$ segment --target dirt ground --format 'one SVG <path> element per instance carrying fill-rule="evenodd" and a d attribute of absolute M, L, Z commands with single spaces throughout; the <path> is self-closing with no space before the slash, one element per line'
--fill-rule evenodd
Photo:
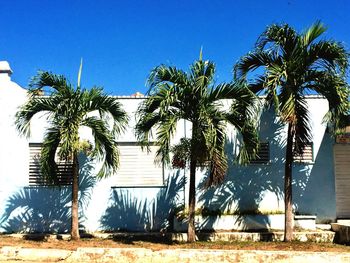
<path fill-rule="evenodd" d="M 324 251 L 333 252 L 350 252 L 350 246 L 341 245 L 330 243 L 297 242 L 286 243 L 282 242 L 205 242 L 199 241 L 195 243 L 183 243 L 175 242 L 164 239 L 164 240 L 144 238 L 125 238 L 127 237 L 110 239 L 90 238 L 83 238 L 78 241 L 73 241 L 61 240 L 43 237 L 38 238 L 35 240 L 29 240 L 25 238 L 12 237 L 4 235 L 0 235 L 0 247 L 9 246 L 50 249 L 51 248 L 59 249 L 74 250 L 80 247 L 120 248 L 146 248 L 154 250 L 169 249 L 221 249 L 244 250 L 271 250 L 300 251 L 309 251 L 320 252 Z"/>

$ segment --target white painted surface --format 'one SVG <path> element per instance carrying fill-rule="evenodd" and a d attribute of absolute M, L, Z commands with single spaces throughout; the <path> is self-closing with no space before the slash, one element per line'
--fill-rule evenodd
<path fill-rule="evenodd" d="M 0 204 L 3 204 L 8 196 L 19 187 L 27 185 L 28 181 L 28 162 L 29 154 L 26 139 L 18 136 L 14 123 L 15 118 L 14 117 L 18 107 L 26 101 L 26 91 L 11 80 L 10 73 L 5 69 L 9 69 L 9 65 L 2 61 L 0 67 Z M 3 206 L 0 205 L 0 214 L 2 214 Z"/>

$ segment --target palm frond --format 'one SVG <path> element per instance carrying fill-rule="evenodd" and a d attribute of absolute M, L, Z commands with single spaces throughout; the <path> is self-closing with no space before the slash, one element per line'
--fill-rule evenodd
<path fill-rule="evenodd" d="M 324 24 L 319 21 L 316 21 L 313 25 L 308 28 L 305 32 L 301 34 L 301 36 L 303 43 L 304 46 L 308 46 L 314 41 L 328 29 L 324 26 Z"/>
<path fill-rule="evenodd" d="M 210 167 L 209 176 L 205 184 L 206 189 L 207 188 L 211 186 L 216 186 L 222 183 L 224 180 L 226 173 L 227 173 L 228 165 L 227 157 L 224 151 L 220 149 L 215 149 L 212 156 L 210 163 Z"/>
<path fill-rule="evenodd" d="M 173 114 L 169 113 L 167 116 L 163 116 L 159 122 L 159 126 L 156 133 L 156 143 L 159 147 L 159 150 L 157 152 L 157 158 L 163 162 L 164 164 L 168 164 L 170 161 L 170 157 L 169 157 L 171 145 L 171 140 L 173 137 L 176 131 L 177 123 L 181 118 L 181 116 L 177 114 Z"/>
<path fill-rule="evenodd" d="M 342 44 L 334 41 L 321 41 L 312 44 L 308 50 L 308 54 L 306 63 L 311 67 L 320 67 L 326 69 L 333 70 L 338 72 L 344 74 L 348 67 L 348 61 L 349 55 Z"/>
<path fill-rule="evenodd" d="M 100 117 L 108 121 L 108 117 L 111 117 L 113 121 L 113 131 L 115 135 L 119 135 L 124 129 L 129 119 L 128 115 L 122 107 L 121 103 L 117 99 L 116 97 L 109 96 L 104 93 L 102 88 L 94 87 L 88 91 L 83 91 L 84 98 L 82 101 L 86 112 L 90 112 L 97 111 L 100 113 Z"/>
<path fill-rule="evenodd" d="M 263 50 L 256 49 L 255 51 L 249 53 L 241 58 L 238 63 L 234 66 L 234 78 L 236 79 L 245 78 L 247 73 L 251 71 L 253 71 L 261 67 L 273 65 L 280 65 L 281 67 L 281 62 L 280 58 L 275 55 L 275 54 L 271 52 L 267 52 Z"/>
<path fill-rule="evenodd" d="M 152 95 L 153 92 L 157 92 L 156 88 L 160 83 L 164 82 L 168 82 L 176 84 L 182 86 L 187 86 L 188 84 L 188 79 L 186 74 L 184 71 L 180 70 L 175 67 L 169 67 L 164 65 L 160 65 L 152 70 L 149 77 L 148 76 L 147 84 L 150 88 L 148 92 L 149 95 Z"/>
<path fill-rule="evenodd" d="M 294 131 L 293 132 L 295 135 L 294 149 L 294 153 L 298 155 L 302 155 L 306 145 L 312 141 L 312 135 L 311 131 L 309 114 L 308 107 L 305 97 L 298 95 L 295 99 L 296 103 L 295 104 L 295 116 L 298 116 L 297 117 L 293 126 Z"/>
<path fill-rule="evenodd" d="M 299 41 L 297 32 L 287 24 L 277 25 L 279 24 L 273 24 L 266 29 L 261 35 L 258 39 L 256 43 L 256 48 L 262 50 L 266 48 L 266 50 L 273 50 L 276 55 L 280 56 L 284 56 L 292 53 Z"/>
<path fill-rule="evenodd" d="M 42 90 L 45 87 L 49 87 L 62 94 L 63 94 L 67 95 L 72 93 L 73 92 L 73 88 L 66 78 L 62 75 L 57 75 L 47 71 L 39 71 L 36 76 L 33 77 L 29 85 L 31 94 L 36 94 L 38 90 Z"/>
<path fill-rule="evenodd" d="M 119 165 L 119 153 L 117 147 L 117 143 L 114 138 L 113 134 L 108 130 L 104 121 L 96 117 L 87 117 L 83 120 L 82 125 L 90 128 L 91 129 L 95 144 L 92 154 L 95 157 L 100 161 L 104 161 L 101 169 L 98 173 L 96 177 L 103 178 L 111 174 L 115 173 Z"/>
<path fill-rule="evenodd" d="M 249 121 L 246 121 L 242 128 L 238 130 L 242 137 L 243 145 L 242 145 L 237 159 L 239 164 L 246 164 L 250 162 L 253 158 L 256 158 L 257 153 L 259 145 L 259 139 L 257 131 L 256 124 L 253 120 Z"/>
<path fill-rule="evenodd" d="M 209 128 L 211 131 L 207 133 L 206 145 L 209 150 L 209 154 L 206 154 L 209 156 L 210 164 L 209 176 L 206 181 L 205 186 L 207 188 L 211 186 L 217 186 L 223 182 L 228 168 L 228 162 L 227 157 L 225 152 L 226 134 L 226 124 L 224 121 L 224 113 L 218 114 L 213 112 L 211 120 L 212 126 Z"/>
<path fill-rule="evenodd" d="M 195 61 L 190 67 L 190 73 L 192 81 L 192 83 L 195 83 L 195 87 L 201 92 L 205 91 L 210 83 L 212 82 L 215 72 L 215 64 L 209 61 L 208 61 L 198 60 L 200 61 Z"/>
<path fill-rule="evenodd" d="M 169 153 L 170 142 L 170 138 L 165 139 L 166 134 L 164 130 L 163 133 L 159 133 L 163 128 L 166 130 L 170 127 L 171 129 L 167 131 L 172 131 L 172 123 L 169 127 L 169 122 L 171 122 L 172 116 L 178 116 L 179 114 L 180 102 L 178 98 L 179 94 L 176 91 L 175 85 L 171 85 L 167 83 L 159 83 L 157 87 L 157 93 L 155 93 L 144 101 L 140 105 L 137 111 L 136 115 L 138 119 L 135 129 L 136 136 L 141 144 L 141 146 L 148 146 L 151 138 L 152 127 L 158 129 L 158 133 L 156 139 L 160 145 L 163 143 L 169 144 L 163 147 L 158 153 L 158 157 L 163 156 L 165 159 Z M 159 127 L 164 124 L 164 127 Z M 163 138 L 160 142 L 160 137 Z"/>
<path fill-rule="evenodd" d="M 343 121 L 349 113 L 350 109 L 349 97 L 350 93 L 350 88 L 346 81 L 342 78 L 338 76 L 331 75 L 327 73 L 323 72 L 313 72 L 315 82 L 308 85 L 308 88 L 315 90 L 319 94 L 323 95 L 327 100 L 329 104 L 329 109 L 324 118 L 324 122 L 334 126 L 335 131 L 342 127 L 344 122 Z"/>
<path fill-rule="evenodd" d="M 15 116 L 15 123 L 16 127 L 20 134 L 25 136 L 28 137 L 30 136 L 30 123 L 33 117 L 37 114 L 41 112 L 52 113 L 56 110 L 58 101 L 57 100 L 45 97 L 31 97 L 25 104 L 21 106 Z"/>
<path fill-rule="evenodd" d="M 225 118 L 229 124 L 231 124 L 238 132 L 238 133 L 242 138 L 242 143 L 240 151 L 238 157 L 238 163 L 243 164 L 247 164 L 253 158 L 255 158 L 259 144 L 258 134 L 257 129 L 257 119 L 254 114 L 250 114 L 246 107 L 243 105 L 238 103 L 232 105 L 231 108 L 230 113 L 226 114 Z"/>
<path fill-rule="evenodd" d="M 155 128 L 158 123 L 159 123 L 160 119 L 160 117 L 158 113 L 150 113 L 144 114 L 141 110 L 139 113 L 138 111 L 138 116 L 142 116 L 137 123 L 135 129 L 135 134 L 142 147 L 149 146 L 149 143 L 152 139 L 152 128 Z"/>
<path fill-rule="evenodd" d="M 49 128 L 45 135 L 44 140 L 42 146 L 40 162 L 41 172 L 44 177 L 49 183 L 56 184 L 58 183 L 57 172 L 57 165 L 55 159 L 56 154 L 58 150 L 59 144 L 61 139 L 61 135 L 59 130 L 58 127 L 52 127 L 50 128 Z"/>
<path fill-rule="evenodd" d="M 248 106 L 249 105 L 256 105 L 256 104 L 258 100 L 256 96 L 253 92 L 251 92 L 247 84 L 244 80 L 238 80 L 233 83 L 223 83 L 211 88 L 208 93 L 207 97 L 208 99 L 208 103 L 210 103 L 221 100 L 227 99 L 235 101 L 238 101 L 243 104 Z"/>
<path fill-rule="evenodd" d="M 255 94 L 262 95 L 264 95 L 264 89 L 266 88 L 266 84 L 267 80 L 266 76 L 262 75 L 264 76 L 257 76 L 257 78 L 251 83 L 247 84 L 248 88 Z"/>

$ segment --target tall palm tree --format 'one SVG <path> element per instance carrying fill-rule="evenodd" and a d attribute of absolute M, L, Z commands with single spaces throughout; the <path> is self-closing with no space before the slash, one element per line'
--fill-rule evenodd
<path fill-rule="evenodd" d="M 115 98 L 106 95 L 101 88 L 95 87 L 88 90 L 80 87 L 81 66 L 78 77 L 78 84 L 76 88 L 62 75 L 58 75 L 48 72 L 39 72 L 33 79 L 30 85 L 29 96 L 28 100 L 19 110 L 16 115 L 16 125 L 19 132 L 24 135 L 30 136 L 30 124 L 33 117 L 40 113 L 46 114 L 49 126 L 45 135 L 41 152 L 40 164 L 42 174 L 49 182 L 53 184 L 57 183 L 57 166 L 54 155 L 58 155 L 60 159 L 72 164 L 72 179 L 71 238 L 75 240 L 80 238 L 79 233 L 78 211 L 79 169 L 78 154 L 81 148 L 81 141 L 79 132 L 79 128 L 84 126 L 90 128 L 94 139 L 94 145 L 92 151 L 88 153 L 91 157 L 103 162 L 102 168 L 97 175 L 98 178 L 102 178 L 115 172 L 118 167 L 119 156 L 115 138 L 122 130 L 127 121 L 127 116 L 120 104 Z M 46 96 L 41 96 L 44 88 L 48 87 L 50 93 Z"/>
<path fill-rule="evenodd" d="M 338 126 L 349 108 L 348 97 L 348 86 L 345 80 L 345 75 L 348 65 L 348 54 L 341 43 L 330 40 L 320 40 L 319 37 L 327 30 L 321 22 L 316 22 L 302 33 L 298 33 L 287 24 L 280 25 L 274 24 L 268 27 L 258 39 L 255 50 L 242 57 L 235 67 L 235 77 L 246 79 L 248 73 L 258 69 L 260 74 L 249 86 L 254 93 L 266 94 L 266 101 L 274 106 L 276 111 L 282 122 L 287 123 L 287 136 L 285 170 L 285 233 L 284 240 L 289 242 L 292 238 L 293 230 L 292 195 L 292 170 L 293 156 L 301 155 L 306 145 L 312 138 L 308 108 L 305 95 L 310 94 L 319 94 L 325 97 L 329 103 L 329 111 L 323 120 Z"/>
<path fill-rule="evenodd" d="M 190 150 L 189 209 L 188 242 L 195 242 L 195 227 L 194 223 L 195 209 L 195 179 L 197 166 L 210 162 L 210 174 L 207 185 L 214 185 L 222 181 L 227 169 L 227 158 L 224 151 L 227 124 L 233 125 L 242 136 L 243 146 L 238 157 L 240 162 L 248 161 L 256 152 L 258 145 L 258 140 L 253 116 L 254 114 L 256 98 L 254 94 L 247 89 L 243 82 L 235 83 L 223 83 L 216 86 L 213 82 L 215 66 L 212 62 L 202 60 L 202 54 L 199 59 L 192 64 L 188 73 L 174 67 L 161 65 L 153 69 L 148 79 L 149 89 L 148 93 L 149 97 L 141 104 L 138 110 L 139 119 L 136 128 L 136 134 L 142 145 L 147 146 L 153 138 L 152 129 L 156 129 L 155 140 L 159 148 L 157 155 L 164 164 L 169 164 L 169 153 L 171 149 L 171 140 L 175 132 L 177 124 L 180 120 L 186 120 L 192 124 L 192 130 Z M 224 99 L 229 99 L 231 103 L 229 112 L 223 108 Z"/>

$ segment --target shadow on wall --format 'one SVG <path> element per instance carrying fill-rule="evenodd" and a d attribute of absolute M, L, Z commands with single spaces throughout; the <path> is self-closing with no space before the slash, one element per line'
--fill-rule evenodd
<path fill-rule="evenodd" d="M 71 219 L 71 187 L 67 186 L 57 187 L 25 187 L 8 198 L 4 213 L 0 221 L 3 229 L 9 233 L 14 232 L 37 233 L 64 233 L 70 231 Z M 80 158 L 80 163 L 84 164 L 80 167 L 79 190 L 79 200 L 80 208 L 79 213 L 80 221 L 84 220 L 83 213 L 91 198 L 91 190 L 95 184 L 95 178 L 91 175 L 92 167 L 89 163 L 86 158 Z"/>
<path fill-rule="evenodd" d="M 229 210 L 229 214 L 235 214 L 237 218 L 234 227 L 240 226 L 243 230 L 251 227 L 253 217 L 255 221 L 254 225 L 258 226 L 262 229 L 269 229 L 271 226 L 271 218 L 264 213 L 269 212 L 272 214 L 284 211 L 275 211 L 272 204 L 271 209 L 266 209 L 267 200 L 264 200 L 264 207 L 261 207 L 261 203 L 267 192 L 273 193 L 277 199 L 278 202 L 283 201 L 284 170 L 285 156 L 284 126 L 277 122 L 272 122 L 274 115 L 271 110 L 267 110 L 261 115 L 260 132 L 260 137 L 261 141 L 269 142 L 270 150 L 270 162 L 267 164 L 252 164 L 245 166 L 241 166 L 234 164 L 232 150 L 234 146 L 230 141 L 226 144 L 229 163 L 228 173 L 224 184 L 216 188 L 211 188 L 207 190 L 203 189 L 199 198 L 204 207 L 218 216 L 214 216 L 206 217 L 203 223 L 199 225 L 199 229 L 211 229 L 215 223 L 217 217 Z M 293 168 L 293 203 L 295 212 L 303 214 L 316 214 L 319 222 L 335 218 L 335 205 L 334 174 L 332 149 L 333 145 L 331 136 L 328 134 L 324 134 L 320 148 L 313 164 L 302 163 L 294 163 Z M 259 214 L 262 212 L 263 214 L 256 216 L 249 216 Z M 201 184 L 202 186 L 205 178 Z"/>
<path fill-rule="evenodd" d="M 217 218 L 222 214 L 234 214 L 236 219 L 232 229 L 236 228 L 245 229 L 251 228 L 252 222 L 252 217 L 247 215 L 255 215 L 260 213 L 259 206 L 264 197 L 266 191 L 274 193 L 278 201 L 283 199 L 283 186 L 284 164 L 285 148 L 282 134 L 284 126 L 277 122 L 272 122 L 274 114 L 270 110 L 263 112 L 261 117 L 260 140 L 263 142 L 269 142 L 270 154 L 270 162 L 266 164 L 252 164 L 244 166 L 235 164 L 234 143 L 228 141 L 226 145 L 226 150 L 229 165 L 227 175 L 224 183 L 216 188 L 202 189 L 206 176 L 200 184 L 202 190 L 198 201 L 207 209 L 218 216 L 205 217 L 204 222 L 197 227 L 211 230 Z M 268 217 L 263 215 L 258 215 L 253 223 L 263 229 L 268 229 L 271 223 Z"/>
<path fill-rule="evenodd" d="M 336 218 L 335 181 L 334 172 L 333 149 L 334 140 L 330 134 L 325 133 L 318 152 L 316 156 L 314 156 L 314 164 L 310 165 L 301 165 L 295 164 L 293 168 L 294 182 L 295 181 L 293 202 L 295 206 L 295 210 L 298 214 L 317 215 L 317 222 L 324 223 L 328 223 Z"/>
<path fill-rule="evenodd" d="M 139 200 L 127 189 L 117 189 L 113 190 L 110 200 L 110 205 L 101 219 L 101 226 L 106 231 L 153 231 L 164 230 L 172 227 L 172 219 L 175 209 L 179 202 L 179 192 L 183 189 L 185 181 L 183 176 L 181 176 L 179 171 L 172 176 L 169 176 L 165 187 L 160 190 L 154 200 Z"/>

